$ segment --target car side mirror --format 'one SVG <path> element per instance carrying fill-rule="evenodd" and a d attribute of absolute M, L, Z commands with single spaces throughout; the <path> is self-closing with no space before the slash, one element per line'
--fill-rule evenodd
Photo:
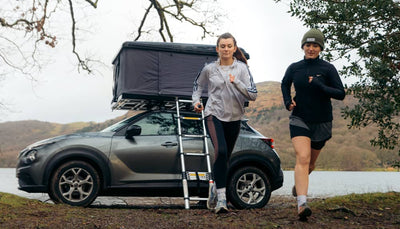
<path fill-rule="evenodd" d="M 141 127 L 137 125 L 132 125 L 128 127 L 125 134 L 125 137 L 130 139 L 131 138 L 134 136 L 137 136 L 141 134 Z"/>

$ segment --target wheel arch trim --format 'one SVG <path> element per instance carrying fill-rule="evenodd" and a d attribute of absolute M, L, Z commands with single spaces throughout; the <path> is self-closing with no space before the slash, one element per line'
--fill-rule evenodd
<path fill-rule="evenodd" d="M 101 190 L 108 186 L 111 181 L 111 172 L 109 166 L 108 158 L 104 154 L 100 152 L 96 152 L 95 150 L 84 148 L 70 148 L 59 152 L 52 158 L 50 160 L 47 164 L 44 174 L 43 183 L 48 186 L 51 176 L 53 173 L 60 165 L 72 160 L 81 160 L 87 162 L 95 168 L 100 174 L 100 179 L 102 183 Z"/>
<path fill-rule="evenodd" d="M 266 160 L 265 156 L 260 155 L 260 152 L 254 151 L 253 152 L 247 151 L 243 151 L 242 154 L 232 158 L 230 162 L 228 173 L 228 177 L 231 177 L 233 173 L 237 168 L 247 166 L 255 166 L 262 170 L 262 171 L 266 173 L 267 176 L 271 176 L 273 177 L 277 176 L 279 171 L 275 171 L 275 168 L 270 161 Z M 270 180 L 271 183 L 274 180 Z"/>

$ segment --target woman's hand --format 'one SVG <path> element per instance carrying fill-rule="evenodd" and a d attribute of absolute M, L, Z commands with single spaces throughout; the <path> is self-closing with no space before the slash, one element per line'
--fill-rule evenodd
<path fill-rule="evenodd" d="M 229 74 L 229 77 L 230 83 L 233 83 L 235 78 L 236 77 L 231 74 Z"/>
<path fill-rule="evenodd" d="M 204 111 L 204 109 L 203 105 L 199 102 L 195 104 L 194 109 L 195 112 L 200 113 L 203 109 Z"/>
<path fill-rule="evenodd" d="M 291 111 L 293 110 L 296 105 L 296 103 L 292 98 L 292 102 L 289 106 L 288 110 Z"/>

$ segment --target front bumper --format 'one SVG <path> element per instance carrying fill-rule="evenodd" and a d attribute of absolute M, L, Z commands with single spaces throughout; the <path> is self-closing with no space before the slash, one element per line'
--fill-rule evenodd
<path fill-rule="evenodd" d="M 47 187 L 44 185 L 35 183 L 35 182 L 32 176 L 31 175 L 31 168 L 30 166 L 26 166 L 26 167 L 17 168 L 16 173 L 16 178 L 17 176 L 19 186 L 18 189 L 28 192 L 32 193 L 36 193 L 47 192 Z"/>

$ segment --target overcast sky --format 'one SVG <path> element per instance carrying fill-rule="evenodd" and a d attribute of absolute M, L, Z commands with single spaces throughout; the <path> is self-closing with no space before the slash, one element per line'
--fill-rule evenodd
<path fill-rule="evenodd" d="M 0 122 L 24 120 L 36 120 L 60 123 L 67 123 L 85 121 L 101 122 L 124 114 L 127 111 L 112 111 L 110 102 L 112 98 L 112 61 L 124 41 L 132 40 L 131 34 L 144 12 L 143 6 L 138 7 L 138 2 L 145 2 L 147 6 L 147 1 L 135 1 L 121 0 L 107 1 L 99 1 L 98 9 L 92 11 L 96 15 L 90 15 L 88 22 L 92 32 L 82 43 L 78 43 L 78 47 L 84 47 L 108 65 L 91 76 L 79 74 L 73 64 L 75 60 L 71 53 L 69 43 L 60 42 L 56 50 L 51 53 L 53 61 L 36 77 L 39 81 L 33 82 L 22 76 L 18 77 L 7 77 L 1 81 L 0 94 L 1 101 L 7 104 L 9 110 L 0 111 Z M 288 5 L 281 3 L 277 4 L 272 0 L 221 0 L 220 7 L 228 18 L 218 27 L 220 33 L 231 32 L 236 38 L 239 46 L 245 49 L 250 55 L 249 66 L 256 83 L 266 81 L 280 81 L 288 65 L 304 57 L 299 45 L 303 34 L 308 30 L 298 19 L 290 17 L 288 13 Z M 174 42 L 215 44 L 217 38 L 209 38 L 202 41 L 198 38 L 201 33 L 178 32 Z"/>

